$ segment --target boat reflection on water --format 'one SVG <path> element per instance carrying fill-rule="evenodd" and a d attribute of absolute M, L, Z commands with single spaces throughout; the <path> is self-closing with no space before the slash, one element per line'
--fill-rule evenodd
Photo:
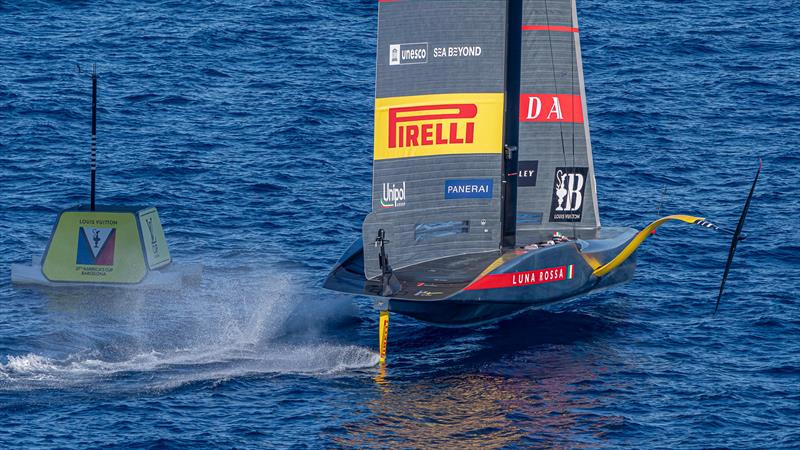
<path fill-rule="evenodd" d="M 446 374 L 422 376 L 418 379 L 394 377 L 392 365 L 376 378 L 377 393 L 366 402 L 361 420 L 344 425 L 344 435 L 333 439 L 337 444 L 345 446 L 404 448 L 500 448 L 509 446 L 555 448 L 593 448 L 606 445 L 605 434 L 623 425 L 623 417 L 602 414 L 603 402 L 624 388 L 599 379 L 609 364 L 620 365 L 617 355 L 608 348 L 589 340 L 594 330 L 582 328 L 584 324 L 597 318 L 576 314 L 547 315 L 566 318 L 557 342 L 544 342 L 543 333 L 551 332 L 557 325 L 533 332 L 531 320 L 514 321 L 512 329 L 505 328 L 508 322 L 487 334 L 483 349 L 468 358 L 466 367 L 446 370 Z M 520 339 L 521 335 L 530 336 L 530 340 Z"/>

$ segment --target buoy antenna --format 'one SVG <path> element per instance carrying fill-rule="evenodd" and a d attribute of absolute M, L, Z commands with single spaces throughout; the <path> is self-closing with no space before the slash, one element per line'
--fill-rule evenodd
<path fill-rule="evenodd" d="M 91 135 L 91 196 L 90 207 L 91 211 L 95 211 L 96 181 L 96 122 L 97 86 L 97 76 L 96 67 L 93 63 L 92 80 L 92 112 Z"/>

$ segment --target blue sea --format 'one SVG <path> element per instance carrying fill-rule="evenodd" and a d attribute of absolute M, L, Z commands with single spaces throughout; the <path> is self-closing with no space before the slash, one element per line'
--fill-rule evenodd
<path fill-rule="evenodd" d="M 728 236 L 685 225 L 664 226 L 640 251 L 635 281 L 552 310 L 531 312 L 477 329 L 441 329 L 393 315 L 389 336 L 389 366 L 377 367 L 377 315 L 368 298 L 338 295 L 320 288 L 328 269 L 359 234 L 370 196 L 377 2 L 364 0 L 30 1 L 0 1 L 0 447 L 5 448 L 683 448 L 800 448 L 800 96 L 800 4 L 793 0 L 582 0 L 578 2 L 589 113 L 603 225 L 643 227 L 660 213 L 694 213 L 733 229 L 761 157 L 764 167 L 719 313 L 711 315 L 729 244 Z M 203 283 L 175 294 L 131 292 L 47 292 L 10 285 L 10 266 L 42 253 L 59 210 L 88 201 L 92 63 L 99 73 L 98 202 L 158 206 L 174 260 L 205 265 Z"/>

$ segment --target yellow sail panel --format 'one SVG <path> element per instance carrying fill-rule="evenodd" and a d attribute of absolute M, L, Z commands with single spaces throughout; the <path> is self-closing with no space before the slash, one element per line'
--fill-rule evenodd
<path fill-rule="evenodd" d="M 465 93 L 463 94 L 445 94 L 382 98 L 377 98 L 375 108 L 374 160 L 378 160 L 426 156 L 460 154 L 485 154 L 502 153 L 504 93 Z"/>

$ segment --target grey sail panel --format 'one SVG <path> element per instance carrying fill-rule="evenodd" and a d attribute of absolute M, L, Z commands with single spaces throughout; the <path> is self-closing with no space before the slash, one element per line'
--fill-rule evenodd
<path fill-rule="evenodd" d="M 506 0 L 402 0 L 394 2 L 380 2 L 379 7 L 379 29 L 377 42 L 376 97 L 381 98 L 431 94 L 482 92 L 504 92 Z M 393 50 L 397 50 L 398 59 L 393 59 Z"/>
<path fill-rule="evenodd" d="M 464 254 L 497 251 L 501 236 L 501 186 L 505 77 L 506 0 L 455 0 L 439 1 L 401 0 L 380 3 L 377 61 L 373 177 L 373 207 L 363 226 L 365 273 L 368 279 L 379 277 L 378 249 L 372 246 L 381 228 L 388 242 L 386 248 L 393 270 L 431 260 Z"/>
<path fill-rule="evenodd" d="M 519 162 L 517 201 L 517 226 L 518 230 L 589 228 L 598 228 L 600 224 L 586 108 L 577 19 L 574 0 L 525 0 L 523 10 L 522 54 L 521 58 Z"/>
<path fill-rule="evenodd" d="M 495 164 L 496 155 L 471 155 L 458 158 L 447 156 L 428 156 L 414 159 L 410 158 L 375 161 L 374 170 L 376 179 L 387 181 L 373 187 L 373 211 L 363 225 L 365 246 L 375 241 L 379 229 L 384 229 L 389 242 L 386 246 L 393 269 L 397 269 L 419 263 L 449 256 L 497 250 L 501 232 L 500 219 L 500 176 Z M 377 262 L 377 252 L 367 246 L 364 257 L 374 264 L 375 276 L 381 274 Z M 472 192 L 452 192 L 454 183 L 458 186 L 475 186 Z M 487 186 L 483 191 L 479 186 Z"/>

